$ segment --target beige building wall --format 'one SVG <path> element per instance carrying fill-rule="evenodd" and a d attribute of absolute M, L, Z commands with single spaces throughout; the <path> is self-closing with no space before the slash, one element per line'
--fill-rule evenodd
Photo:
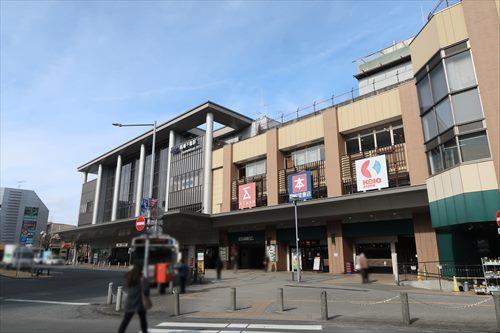
<path fill-rule="evenodd" d="M 222 209 L 223 177 L 223 168 L 213 169 L 212 180 L 212 213 L 215 214 L 220 213 Z"/>
<path fill-rule="evenodd" d="M 222 187 L 222 199 L 221 212 L 227 212 L 231 211 L 231 184 L 236 175 L 236 168 L 233 162 L 233 144 L 227 144 L 223 146 L 223 164 Z"/>
<path fill-rule="evenodd" d="M 233 163 L 238 163 L 254 159 L 266 155 L 266 134 L 264 133 L 237 143 L 233 144 Z"/>
<path fill-rule="evenodd" d="M 413 214 L 413 222 L 415 239 L 418 262 L 421 263 L 425 263 L 425 270 L 429 273 L 438 273 L 438 269 L 437 265 L 439 261 L 439 256 L 436 236 L 435 231 L 432 227 L 430 214 L 426 212 L 426 213 L 418 213 Z M 420 265 L 419 268 L 423 269 L 424 265 Z"/>
<path fill-rule="evenodd" d="M 323 117 L 324 131 L 325 159 L 325 170 L 328 194 L 328 197 L 336 197 L 342 195 L 342 182 L 341 175 L 340 156 L 343 149 L 344 142 L 338 130 L 337 113 L 337 108 L 330 108 L 322 113 Z"/>
<path fill-rule="evenodd" d="M 360 129 L 364 127 L 370 127 L 380 123 L 386 122 L 390 120 L 399 118 L 401 115 L 401 105 L 398 89 L 394 89 L 366 98 L 339 107 L 337 112 L 338 122 L 338 130 L 342 133 L 356 129 Z"/>
<path fill-rule="evenodd" d="M 469 38 L 465 22 L 464 13 L 461 2 L 443 10 L 434 15 L 412 41 L 410 45 L 410 49 L 412 61 L 412 65 L 414 73 L 418 72 L 428 61 L 432 56 L 442 48 L 464 40 Z"/>
<path fill-rule="evenodd" d="M 267 186 L 268 206 L 278 205 L 279 201 L 279 193 L 278 174 L 278 170 L 285 168 L 284 167 L 284 158 L 282 153 L 278 148 L 278 128 L 273 128 L 266 132 L 267 153 L 266 166 L 267 173 L 266 178 Z"/>
<path fill-rule="evenodd" d="M 414 81 L 410 81 L 398 87 L 400 99 L 402 119 L 405 136 L 405 146 L 406 150 L 407 166 L 410 176 L 410 181 L 411 185 L 418 185 L 425 184 L 426 180 L 429 175 L 425 150 L 422 126 L 420 117 L 418 100 L 416 87 Z"/>
<path fill-rule="evenodd" d="M 294 147 L 317 141 L 322 141 L 324 136 L 323 119 L 323 115 L 316 115 L 285 126 L 278 129 L 279 150 L 283 150 L 290 149 Z"/>
<path fill-rule="evenodd" d="M 469 35 L 472 55 L 476 72 L 483 109 L 486 119 L 486 123 L 491 153 L 494 161 L 497 179 L 500 179 L 500 71 L 500 27 L 498 11 L 498 4 L 491 1 L 476 1 L 466 0 L 462 2 L 465 21 Z"/>
<path fill-rule="evenodd" d="M 212 169 L 216 169 L 222 167 L 223 165 L 223 148 L 219 148 L 219 149 L 213 151 L 212 154 Z"/>

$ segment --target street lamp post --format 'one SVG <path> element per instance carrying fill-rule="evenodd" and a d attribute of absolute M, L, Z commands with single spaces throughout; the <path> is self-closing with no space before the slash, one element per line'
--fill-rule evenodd
<path fill-rule="evenodd" d="M 152 198 L 153 194 L 154 173 L 155 155 L 156 135 L 157 123 L 155 120 L 154 123 L 136 124 L 128 124 L 114 123 L 111 125 L 118 127 L 153 127 L 152 148 L 150 168 L 150 175 L 148 197 L 150 199 Z M 147 230 L 144 251 L 144 258 L 143 273 L 145 278 L 148 279 L 148 272 L 149 250 L 149 233 Z M 153 230 L 156 234 L 158 231 L 157 222 L 157 218 L 154 218 Z M 151 209 L 149 209 L 148 214 L 148 220 L 151 220 Z"/>
<path fill-rule="evenodd" d="M 298 195 L 291 195 L 290 197 L 292 201 L 294 206 L 295 226 L 296 245 L 297 271 L 297 283 L 299 283 L 301 279 L 301 266 L 300 268 L 301 259 L 299 247 L 298 225 L 298 224 L 297 201 L 298 203 L 299 199 Z"/>

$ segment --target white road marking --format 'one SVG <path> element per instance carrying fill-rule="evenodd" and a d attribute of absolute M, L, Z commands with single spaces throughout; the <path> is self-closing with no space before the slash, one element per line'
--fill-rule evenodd
<path fill-rule="evenodd" d="M 232 323 L 228 325 L 227 328 L 245 328 L 249 325 L 245 323 Z"/>
<path fill-rule="evenodd" d="M 224 328 L 229 324 L 227 323 L 210 323 L 190 322 L 163 322 L 155 326 L 164 327 L 182 327 L 209 328 Z"/>
<path fill-rule="evenodd" d="M 71 305 L 80 306 L 91 305 L 91 303 L 87 303 L 69 302 L 51 301 L 39 300 L 19 299 L 3 299 L 3 301 L 10 302 L 16 302 L 35 303 L 51 304 L 64 305 Z"/>
<path fill-rule="evenodd" d="M 322 330 L 322 326 L 320 325 L 290 325 L 268 324 L 251 324 L 246 328 L 251 329 L 271 329 L 292 330 Z"/>
<path fill-rule="evenodd" d="M 179 333 L 183 332 L 204 333 L 217 333 L 221 331 L 215 330 L 192 330 L 186 329 L 188 330 L 182 329 L 170 329 L 148 328 L 148 333 L 174 333 L 179 332 Z M 142 331 L 138 332 L 141 333 Z"/>

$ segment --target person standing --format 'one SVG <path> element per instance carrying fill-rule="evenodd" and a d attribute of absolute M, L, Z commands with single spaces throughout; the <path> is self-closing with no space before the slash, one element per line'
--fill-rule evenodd
<path fill-rule="evenodd" d="M 233 272 L 236 273 L 237 273 L 238 265 L 238 249 L 235 243 L 231 247 L 231 260 L 233 268 Z"/>
<path fill-rule="evenodd" d="M 362 253 L 359 255 L 358 262 L 362 277 L 362 283 L 367 283 L 369 282 L 369 278 L 368 273 L 369 268 L 367 259 L 364 253 Z"/>
<path fill-rule="evenodd" d="M 177 266 L 177 270 L 179 275 L 180 291 L 181 294 L 184 294 L 186 289 L 186 284 L 189 273 L 189 268 L 187 264 L 186 265 L 185 260 L 186 259 L 182 258 L 180 263 Z"/>
<path fill-rule="evenodd" d="M 215 260 L 215 264 L 217 275 L 217 280 L 220 280 L 221 278 L 221 272 L 223 267 L 223 263 L 220 257 L 220 255 L 217 255 Z"/>
<path fill-rule="evenodd" d="M 137 312 L 140 318 L 141 329 L 143 333 L 148 333 L 148 328 L 146 316 L 146 307 L 144 304 L 144 299 L 149 297 L 149 286 L 148 281 L 145 280 L 142 275 L 142 265 L 136 264 L 131 270 L 126 273 L 126 286 L 128 291 L 125 303 L 124 310 L 125 314 L 119 328 L 119 333 L 124 333 L 133 315 Z"/>

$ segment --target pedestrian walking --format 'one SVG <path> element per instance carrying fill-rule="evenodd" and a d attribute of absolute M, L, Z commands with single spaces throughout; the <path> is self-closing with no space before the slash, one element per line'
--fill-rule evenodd
<path fill-rule="evenodd" d="M 221 272 L 223 267 L 223 263 L 219 255 L 218 254 L 215 260 L 215 265 L 217 273 L 217 280 L 220 280 L 221 278 Z"/>
<path fill-rule="evenodd" d="M 180 263 L 176 267 L 178 272 L 180 285 L 180 293 L 184 295 L 186 288 L 186 283 L 188 278 L 189 272 L 189 268 L 187 264 L 186 265 L 185 260 L 186 259 L 182 258 Z"/>
<path fill-rule="evenodd" d="M 151 307 L 151 301 L 149 297 L 149 285 L 147 280 L 142 277 L 142 265 L 136 264 L 131 270 L 127 272 L 125 276 L 126 278 L 127 295 L 124 308 L 125 314 L 119 328 L 119 333 L 124 333 L 135 312 L 137 312 L 140 318 L 141 328 L 143 333 L 148 333 L 148 328 L 146 316 L 146 310 Z"/>
<path fill-rule="evenodd" d="M 361 253 L 358 258 L 358 262 L 360 269 L 362 277 L 362 283 L 368 283 L 369 281 L 369 267 L 367 259 L 364 253 Z"/>
<path fill-rule="evenodd" d="M 236 273 L 237 273 L 238 267 L 238 250 L 236 244 L 233 244 L 231 247 L 231 261 L 233 268 L 233 272 Z"/>

